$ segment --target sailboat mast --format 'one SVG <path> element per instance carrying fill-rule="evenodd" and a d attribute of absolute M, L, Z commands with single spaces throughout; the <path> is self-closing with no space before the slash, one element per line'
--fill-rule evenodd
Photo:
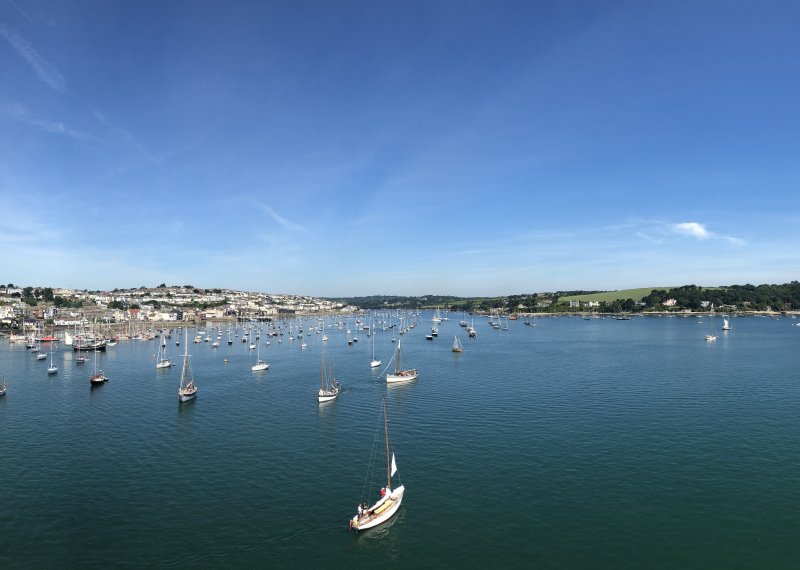
<path fill-rule="evenodd" d="M 321 360 L 321 389 L 324 389 L 324 355 Z"/>
<path fill-rule="evenodd" d="M 396 373 L 399 374 L 401 370 L 401 341 L 402 340 L 398 339 L 397 358 L 397 364 Z"/>
<path fill-rule="evenodd" d="M 386 444 L 386 449 L 387 471 L 387 488 L 391 489 L 391 475 L 390 464 L 389 449 L 388 428 L 388 424 L 386 410 L 386 402 L 385 398 L 383 402 L 384 412 L 384 421 Z"/>

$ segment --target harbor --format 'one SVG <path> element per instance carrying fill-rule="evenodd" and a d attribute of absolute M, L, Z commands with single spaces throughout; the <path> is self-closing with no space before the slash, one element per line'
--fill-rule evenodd
<path fill-rule="evenodd" d="M 425 341 L 432 313 L 418 314 L 416 327 L 402 335 L 403 363 L 420 374 L 409 383 L 387 384 L 397 329 L 375 327 L 375 335 L 348 345 L 347 328 L 329 319 L 320 335 L 310 329 L 317 319 L 294 319 L 292 331 L 304 324 L 305 349 L 288 338 L 288 320 L 283 338 L 260 335 L 259 356 L 270 364 L 268 370 L 252 371 L 257 356 L 247 343 L 191 343 L 197 328 L 180 335 L 181 346 L 167 345 L 167 356 L 179 365 L 157 370 L 158 339 L 121 341 L 104 352 L 90 353 L 109 380 L 90 387 L 93 362 L 77 365 L 74 350 L 53 346 L 58 372 L 50 376 L 24 345 L 0 339 L 0 365 L 9 390 L 0 400 L 0 427 L 6 438 L 0 472 L 6 496 L 0 531 L 17 559 L 35 567 L 55 567 L 65 563 L 99 569 L 127 559 L 142 565 L 345 567 L 368 565 L 478 567 L 649 567 L 654 558 L 667 567 L 785 567 L 797 558 L 795 517 L 786 508 L 798 499 L 794 473 L 800 460 L 796 363 L 792 356 L 800 329 L 793 318 L 732 318 L 731 331 L 721 332 L 722 319 L 617 319 L 541 318 L 535 328 L 515 319 L 494 330 L 486 317 L 474 317 L 477 336 L 470 339 L 455 317 L 438 323 L 440 337 Z M 353 535 L 348 529 L 365 485 L 364 473 L 375 438 L 383 442 L 383 399 L 405 496 L 395 515 L 382 525 Z M 198 392 L 196 399 L 180 404 L 176 396 L 186 338 Z M 341 391 L 334 401 L 319 403 L 320 358 L 332 361 Z M 387 478 L 384 458 L 383 484 L 366 485 L 370 505 Z M 169 536 L 174 528 L 194 539 L 188 543 Z M 718 330 L 714 344 L 702 340 L 712 326 Z M 452 353 L 453 336 L 460 337 L 464 352 Z M 382 366 L 372 368 L 372 339 Z M 313 510 L 298 506 L 312 500 Z"/>

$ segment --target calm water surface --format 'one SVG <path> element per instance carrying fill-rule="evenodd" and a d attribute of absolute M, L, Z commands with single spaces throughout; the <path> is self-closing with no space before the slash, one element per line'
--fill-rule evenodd
<path fill-rule="evenodd" d="M 155 370 L 156 341 L 123 341 L 98 358 L 111 381 L 90 390 L 91 363 L 76 365 L 71 351 L 57 346 L 58 375 L 47 377 L 47 361 L 39 361 L 23 346 L 0 339 L 0 374 L 9 384 L 8 395 L 0 400 L 0 489 L 0 568 L 105 568 L 110 565 L 179 567 L 460 568 L 796 568 L 800 563 L 800 433 L 799 330 L 791 319 L 734 318 L 731 332 L 720 333 L 721 319 L 672 318 L 617 320 L 541 319 L 537 328 L 512 321 L 508 331 L 492 331 L 484 318 L 474 319 L 479 337 L 470 340 L 455 318 L 441 324 L 439 338 L 426 342 L 430 315 L 422 315 L 420 326 L 403 336 L 404 362 L 420 371 L 418 382 L 388 387 L 369 366 L 373 350 L 365 332 L 349 347 L 343 331 L 328 329 L 329 342 L 311 334 L 306 348 L 261 336 L 261 355 L 271 363 L 268 373 L 249 371 L 256 355 L 238 341 L 213 350 L 209 343 L 189 345 L 199 393 L 196 401 L 180 406 L 176 400 L 180 369 Z M 361 497 L 383 397 L 388 397 L 390 431 L 406 496 L 397 517 L 382 527 L 353 536 L 346 525 Z M 345 388 L 337 401 L 321 406 L 316 402 L 321 354 L 333 358 L 336 375 Z M 387 364 L 392 353 L 391 333 L 377 332 L 376 353 Z M 462 337 L 464 353 L 450 352 L 455 333 Z M 181 363 L 174 334 L 168 356 Z M 714 344 L 702 339 L 713 329 L 719 337 Z"/>

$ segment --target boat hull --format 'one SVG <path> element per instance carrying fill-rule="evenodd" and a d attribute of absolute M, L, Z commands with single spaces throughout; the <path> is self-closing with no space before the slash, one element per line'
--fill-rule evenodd
<path fill-rule="evenodd" d="M 395 489 L 391 492 L 388 498 L 383 498 L 374 505 L 368 510 L 373 511 L 378 508 L 387 500 L 392 500 L 393 504 L 377 516 L 373 517 L 363 517 L 356 516 L 351 521 L 351 528 L 357 532 L 373 528 L 389 520 L 394 516 L 401 505 L 404 493 L 404 486 L 402 485 Z"/>
<path fill-rule="evenodd" d="M 411 371 L 405 371 L 398 374 L 386 374 L 386 383 L 399 383 L 412 381 L 418 379 L 418 373 L 415 370 Z"/>
<path fill-rule="evenodd" d="M 105 340 L 100 342 L 92 343 L 85 343 L 81 344 L 73 343 L 72 347 L 74 351 L 96 351 L 94 350 L 105 351 L 106 349 L 106 344 Z"/>
<path fill-rule="evenodd" d="M 179 393 L 178 397 L 180 402 L 186 402 L 192 400 L 196 398 L 196 392 L 193 392 L 188 394 L 184 393 Z"/>

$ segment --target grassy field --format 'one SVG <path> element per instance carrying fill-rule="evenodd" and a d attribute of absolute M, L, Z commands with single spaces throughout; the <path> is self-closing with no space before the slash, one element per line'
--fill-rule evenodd
<path fill-rule="evenodd" d="M 588 301 L 609 301 L 631 299 L 637 301 L 648 295 L 654 290 L 668 290 L 672 288 L 671 286 L 664 286 L 662 287 L 652 287 L 603 292 L 592 294 L 559 297 L 559 304 L 567 302 L 571 300 Z"/>

